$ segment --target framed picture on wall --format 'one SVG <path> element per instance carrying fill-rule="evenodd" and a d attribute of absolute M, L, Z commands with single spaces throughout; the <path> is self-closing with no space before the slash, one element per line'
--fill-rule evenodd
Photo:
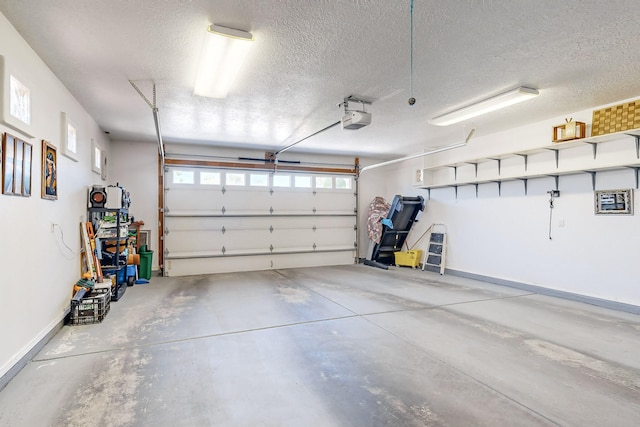
<path fill-rule="evenodd" d="M 26 136 L 33 139 L 32 122 L 32 95 L 31 86 L 28 81 L 23 75 L 13 68 L 7 58 L 0 55 L 0 121 L 6 125 Z"/>
<path fill-rule="evenodd" d="M 603 190 L 595 191 L 595 215 L 609 215 L 614 214 L 633 215 L 633 189 L 622 189 L 620 190 Z"/>
<path fill-rule="evenodd" d="M 14 175 L 15 149 L 15 137 L 5 132 L 2 142 L 2 194 L 14 194 L 14 185 L 13 181 Z"/>
<path fill-rule="evenodd" d="M 16 138 L 15 141 L 14 168 L 14 176 L 13 180 L 14 184 L 13 193 L 16 195 L 22 195 L 23 189 L 23 162 L 24 146 L 24 142 Z"/>
<path fill-rule="evenodd" d="M 57 182 L 57 151 L 55 147 L 46 141 L 42 139 L 41 189 L 41 196 L 43 199 L 54 200 L 58 199 Z"/>
<path fill-rule="evenodd" d="M 28 143 L 24 142 L 23 159 L 23 171 L 22 175 L 23 179 L 22 188 L 22 195 L 26 197 L 31 197 L 32 177 L 32 145 Z"/>

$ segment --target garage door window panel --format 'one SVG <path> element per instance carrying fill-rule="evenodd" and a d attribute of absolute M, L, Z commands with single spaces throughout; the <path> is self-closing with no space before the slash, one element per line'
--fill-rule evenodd
<path fill-rule="evenodd" d="M 280 188 L 290 188 L 292 185 L 292 180 L 290 175 L 274 174 L 272 179 L 273 181 L 273 187 Z"/>
<path fill-rule="evenodd" d="M 187 185 L 193 185 L 195 181 L 195 172 L 188 170 L 174 170 L 172 173 L 172 183 L 175 184 L 182 185 L 180 184 Z"/>
<path fill-rule="evenodd" d="M 252 187 L 268 187 L 269 185 L 269 175 L 265 173 L 263 174 L 259 174 L 251 173 L 250 176 L 249 185 Z"/>
<path fill-rule="evenodd" d="M 199 184 L 205 186 L 220 186 L 222 183 L 222 177 L 220 172 L 200 171 L 199 177 L 200 177 Z"/>
<path fill-rule="evenodd" d="M 225 174 L 225 184 L 229 186 L 245 186 L 246 184 L 246 174 L 244 173 L 234 173 L 228 172 L 226 173 Z"/>

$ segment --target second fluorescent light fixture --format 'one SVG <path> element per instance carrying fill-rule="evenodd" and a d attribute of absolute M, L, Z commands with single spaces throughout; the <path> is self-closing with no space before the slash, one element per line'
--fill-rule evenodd
<path fill-rule="evenodd" d="M 524 87 L 517 88 L 478 102 L 454 111 L 441 115 L 430 120 L 430 124 L 441 126 L 447 126 L 456 123 L 487 113 L 527 100 L 532 99 L 539 95 L 539 91 L 535 89 Z"/>
<path fill-rule="evenodd" d="M 201 54 L 199 68 L 193 92 L 197 95 L 214 98 L 225 98 L 229 91 L 248 53 L 253 41 L 253 37 L 251 33 L 245 31 L 214 25 L 209 25 Z"/>

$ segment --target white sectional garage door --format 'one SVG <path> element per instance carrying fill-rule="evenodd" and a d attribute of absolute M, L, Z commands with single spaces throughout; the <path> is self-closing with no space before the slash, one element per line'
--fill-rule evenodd
<path fill-rule="evenodd" d="M 165 204 L 164 271 L 166 276 L 175 276 L 299 267 L 353 264 L 356 256 L 356 193 L 354 175 L 338 174 L 331 175 L 295 172 L 272 172 L 256 170 L 248 170 L 172 167 L 165 169 Z"/>

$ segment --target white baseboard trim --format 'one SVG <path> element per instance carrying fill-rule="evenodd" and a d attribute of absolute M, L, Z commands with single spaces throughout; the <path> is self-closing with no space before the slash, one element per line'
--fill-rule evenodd
<path fill-rule="evenodd" d="M 61 318 L 51 323 L 26 346 L 5 364 L 0 371 L 0 391 L 2 391 L 6 386 L 38 353 L 64 325 L 65 318 L 69 312 L 68 308 L 63 314 Z"/>

